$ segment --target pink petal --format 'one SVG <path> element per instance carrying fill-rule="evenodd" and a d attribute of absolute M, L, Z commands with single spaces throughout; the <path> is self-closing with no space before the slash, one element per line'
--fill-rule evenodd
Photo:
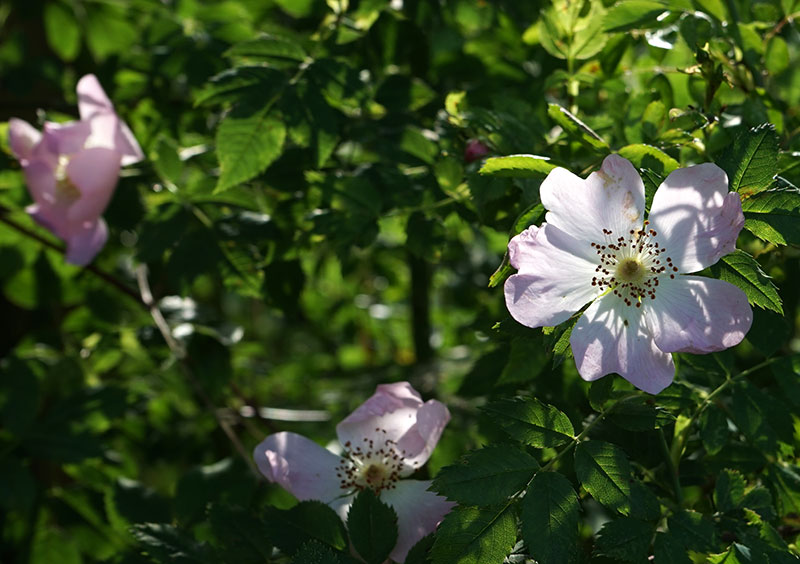
<path fill-rule="evenodd" d="M 90 125 L 91 132 L 84 145 L 85 148 L 91 148 L 98 147 L 110 149 L 117 149 L 116 142 L 120 121 L 116 114 L 112 113 L 96 114 L 92 119 L 87 121 Z"/>
<path fill-rule="evenodd" d="M 24 173 L 28 189 L 32 197 L 38 204 L 48 207 L 52 207 L 55 202 L 55 188 L 56 182 L 54 172 L 45 162 L 39 161 L 34 161 L 24 168 Z"/>
<path fill-rule="evenodd" d="M 728 192 L 727 176 L 722 169 L 711 163 L 705 163 L 700 165 L 679 169 L 671 173 L 658 189 L 654 197 L 649 218 L 652 228 L 658 233 L 657 239 L 682 273 L 697 272 L 717 262 L 721 256 L 733 252 L 738 235 L 744 224 L 744 219 L 739 194 Z"/>
<path fill-rule="evenodd" d="M 113 146 L 104 144 L 100 145 L 114 148 L 122 155 L 121 164 L 125 166 L 144 160 L 144 154 L 130 129 L 123 121 L 118 118 L 113 106 L 96 77 L 90 73 L 81 78 L 77 86 L 77 90 L 79 101 L 79 112 L 82 120 L 93 120 L 97 117 L 103 115 L 116 117 L 113 134 Z"/>
<path fill-rule="evenodd" d="M 80 266 L 84 266 L 90 263 L 106 243 L 108 235 L 108 231 L 107 226 L 104 220 L 101 218 L 94 221 L 85 222 L 71 228 L 68 237 L 66 237 L 67 249 L 65 260 L 69 263 Z"/>
<path fill-rule="evenodd" d="M 623 301 L 613 294 L 607 294 L 593 303 L 578 321 L 571 334 L 570 342 L 578 371 L 584 380 L 592 381 L 611 373 L 617 373 L 641 390 L 653 394 L 660 392 L 672 382 L 675 370 L 671 355 L 659 350 L 643 323 L 641 308 L 625 305 Z"/>
<path fill-rule="evenodd" d="M 31 216 L 33 220 L 47 229 L 62 240 L 66 239 L 68 232 L 68 228 L 64 213 L 55 213 L 51 207 L 45 206 L 38 204 L 33 204 L 25 208 L 25 211 Z"/>
<path fill-rule="evenodd" d="M 104 148 L 92 148 L 83 150 L 72 157 L 67 166 L 67 175 L 72 184 L 80 191 L 80 197 L 69 209 L 69 218 L 70 222 L 92 221 L 98 218 L 105 209 L 111 198 L 119 176 L 119 170 L 120 156 L 116 151 Z"/>
<path fill-rule="evenodd" d="M 16 118 L 10 118 L 8 124 L 9 146 L 16 157 L 24 167 L 28 158 L 29 159 L 34 148 L 40 141 L 42 137 L 41 133 L 27 122 Z"/>
<path fill-rule="evenodd" d="M 659 285 L 655 301 L 647 303 L 646 318 L 658 348 L 666 352 L 680 352 L 705 353 L 722 350 L 736 345 L 743 340 L 751 326 L 753 313 L 744 292 L 728 282 L 714 279 L 692 276 L 680 276 L 673 280 L 665 280 Z"/>
<path fill-rule="evenodd" d="M 551 224 L 545 224 L 540 228 L 532 227 L 513 238 L 509 244 L 510 258 L 519 271 L 505 282 L 504 289 L 507 308 L 514 319 L 529 327 L 553 326 L 563 322 L 587 303 L 600 294 L 599 286 L 592 286 L 592 278 L 597 275 L 596 269 L 599 262 L 590 244 L 576 239 Z"/>
<path fill-rule="evenodd" d="M 342 444 L 363 445 L 365 439 L 373 441 L 377 448 L 384 446 L 392 446 L 402 453 L 405 466 L 402 475 L 408 475 L 428 459 L 450 417 L 448 410 L 441 402 L 433 400 L 423 403 L 421 397 L 408 382 L 378 385 L 375 393 L 352 413 L 337 425 L 337 434 Z"/>
<path fill-rule="evenodd" d="M 432 481 L 402 480 L 397 483 L 395 488 L 381 492 L 380 497 L 383 502 L 393 507 L 398 517 L 398 542 L 389 556 L 394 562 L 404 562 L 408 552 L 417 542 L 430 533 L 434 531 L 442 519 L 456 504 L 434 493 L 427 490 Z"/>
<path fill-rule="evenodd" d="M 628 234 L 630 229 L 638 229 L 642 227 L 644 208 L 644 185 L 637 171 L 628 160 L 613 154 L 605 158 L 600 170 L 591 174 L 584 180 L 562 168 L 554 169 L 541 184 L 540 191 L 541 202 L 547 210 L 546 222 L 557 227 L 581 241 L 600 243 L 606 241 L 607 235 L 613 239 L 619 236 Z M 612 231 L 611 235 L 604 233 L 603 229 Z"/>
<path fill-rule="evenodd" d="M 299 500 L 318 500 L 329 504 L 345 493 L 340 487 L 335 468 L 340 463 L 340 458 L 316 443 L 300 435 L 289 432 L 280 432 L 267 437 L 254 448 L 254 459 L 261 473 L 270 481 L 278 484 L 291 493 Z"/>
<path fill-rule="evenodd" d="M 103 89 L 95 75 L 89 74 L 84 76 L 79 80 L 76 88 L 78 96 L 79 113 L 82 120 L 88 120 L 98 113 L 109 112 L 113 112 L 113 106 Z"/>
<path fill-rule="evenodd" d="M 44 156 L 40 150 L 55 155 L 71 155 L 82 150 L 91 133 L 91 127 L 89 122 L 79 121 L 75 121 L 61 124 L 50 122 L 44 123 L 43 136 L 43 142 L 34 154 L 35 158 L 43 158 Z"/>

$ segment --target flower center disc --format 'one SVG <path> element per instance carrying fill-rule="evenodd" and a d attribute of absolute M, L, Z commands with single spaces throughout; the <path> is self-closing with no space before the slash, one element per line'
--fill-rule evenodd
<path fill-rule="evenodd" d="M 644 274 L 644 270 L 641 263 L 637 260 L 633 258 L 626 258 L 619 262 L 616 271 L 616 277 L 623 282 L 636 282 L 640 280 Z"/>

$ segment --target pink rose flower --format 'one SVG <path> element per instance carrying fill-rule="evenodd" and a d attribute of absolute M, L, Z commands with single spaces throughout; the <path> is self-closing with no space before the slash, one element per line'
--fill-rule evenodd
<path fill-rule="evenodd" d="M 675 370 L 671 352 L 709 353 L 737 345 L 744 338 L 752 323 L 752 310 L 743 291 L 729 283 L 711 278 L 685 275 L 705 269 L 733 250 L 744 221 L 739 194 L 729 193 L 726 172 L 711 163 L 676 170 L 667 177 L 654 196 L 648 220 L 644 221 L 644 184 L 629 160 L 610 154 L 599 169 L 584 180 L 561 168 L 551 171 L 540 187 L 541 202 L 548 211 L 541 227 L 532 226 L 509 241 L 510 262 L 519 271 L 505 282 L 506 305 L 514 319 L 531 328 L 561 324 L 590 302 L 572 331 L 570 342 L 579 374 L 590 382 L 610 373 L 617 373 L 645 392 L 656 394 L 672 383 Z"/>
<path fill-rule="evenodd" d="M 383 502 L 393 507 L 398 517 L 398 541 L 390 556 L 395 561 L 402 562 L 413 545 L 433 530 L 454 504 L 428 490 L 431 481 L 405 479 L 427 461 L 450 417 L 448 410 L 441 402 L 430 400 L 423 403 L 419 394 L 406 382 L 378 385 L 374 395 L 337 425 L 337 435 L 343 447 L 342 456 L 336 455 L 303 436 L 288 431 L 270 435 L 255 448 L 254 457 L 258 467 L 268 480 L 282 486 L 300 500 L 319 500 L 329 505 L 345 520 L 357 493 L 366 488 L 372 489 Z"/>
<path fill-rule="evenodd" d="M 111 198 L 119 176 L 120 166 L 134 163 L 143 159 L 143 154 L 130 129 L 117 116 L 110 101 L 94 75 L 85 75 L 77 84 L 80 120 L 63 124 L 46 122 L 41 133 L 25 121 L 13 118 L 9 122 L 9 145 L 22 166 L 29 190 L 35 202 L 25 210 L 38 222 L 67 243 L 66 261 L 78 265 L 87 265 L 105 244 L 107 237 L 107 227 L 101 216 Z"/>

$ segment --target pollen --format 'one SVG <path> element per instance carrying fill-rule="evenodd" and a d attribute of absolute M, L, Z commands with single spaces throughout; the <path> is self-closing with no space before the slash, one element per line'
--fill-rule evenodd
<path fill-rule="evenodd" d="M 656 239 L 658 234 L 646 221 L 642 229 L 632 229 L 620 236 L 616 235 L 609 229 L 603 229 L 604 240 L 590 243 L 598 256 L 599 261 L 595 271 L 598 275 L 593 278 L 591 283 L 602 291 L 610 291 L 628 307 L 640 308 L 644 299 L 655 299 L 660 276 L 668 274 L 672 279 L 679 269 L 673 264 L 671 256 L 664 257 L 666 250 Z"/>
<path fill-rule="evenodd" d="M 375 493 L 394 488 L 406 466 L 405 457 L 406 453 L 397 447 L 395 441 L 380 436 L 386 434 L 385 430 L 377 428 L 375 437 L 363 439 L 363 445 L 353 445 L 349 442 L 345 443 L 345 450 L 339 464 L 336 468 L 336 474 L 340 481 L 340 488 L 348 492 L 359 491 L 367 488 L 372 489 Z"/>

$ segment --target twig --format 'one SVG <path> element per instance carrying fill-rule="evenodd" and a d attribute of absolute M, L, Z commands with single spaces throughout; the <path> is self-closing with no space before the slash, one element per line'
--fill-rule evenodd
<path fill-rule="evenodd" d="M 9 217 L 10 210 L 4 206 L 0 206 L 0 221 L 27 237 L 38 242 L 42 245 L 63 255 L 65 254 L 65 248 L 50 241 L 25 227 Z M 135 301 L 141 306 L 145 306 L 137 292 L 112 275 L 91 264 L 83 267 L 83 269 L 92 273 Z"/>
<path fill-rule="evenodd" d="M 203 388 L 199 380 L 195 377 L 188 364 L 190 359 L 185 349 L 181 343 L 174 339 L 168 324 L 153 298 L 147 278 L 147 266 L 143 264 L 137 267 L 136 274 L 142 301 L 147 307 L 155 323 L 171 352 L 179 361 L 182 372 L 198 396 L 209 410 L 213 413 L 218 424 L 255 477 L 260 480 L 265 479 L 256 467 L 250 455 L 246 450 L 228 422 L 223 417 Z"/>

